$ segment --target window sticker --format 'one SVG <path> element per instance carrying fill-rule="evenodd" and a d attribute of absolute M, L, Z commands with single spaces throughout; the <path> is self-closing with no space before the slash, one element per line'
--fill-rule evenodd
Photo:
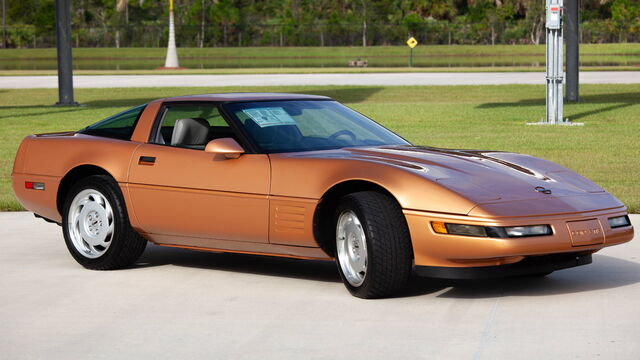
<path fill-rule="evenodd" d="M 242 110 L 245 114 L 251 118 L 254 122 L 262 128 L 266 127 L 284 125 L 297 125 L 294 119 L 290 117 L 288 113 L 281 107 L 266 107 L 264 108 L 255 108 Z"/>

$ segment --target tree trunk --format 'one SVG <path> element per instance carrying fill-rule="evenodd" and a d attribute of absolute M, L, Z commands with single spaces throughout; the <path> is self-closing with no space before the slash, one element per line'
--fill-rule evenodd
<path fill-rule="evenodd" d="M 6 34 L 6 7 L 5 0 L 2 0 L 2 48 L 6 48 L 7 47 Z"/>
<path fill-rule="evenodd" d="M 362 46 L 365 47 L 367 46 L 367 13 L 366 4 L 365 0 L 362 0 L 361 3 L 362 3 L 363 11 L 363 20 L 362 39 Z"/>
<path fill-rule="evenodd" d="M 204 0 L 201 0 L 201 23 L 199 47 L 203 49 L 204 44 L 205 32 L 205 7 Z"/>
<path fill-rule="evenodd" d="M 496 36 L 494 23 L 492 21 L 491 26 L 491 45 L 495 45 L 495 40 Z"/>
<path fill-rule="evenodd" d="M 223 27 L 223 46 L 226 47 L 227 47 L 227 39 L 228 41 L 227 32 L 227 24 L 224 24 Z"/>
<path fill-rule="evenodd" d="M 362 46 L 365 47 L 367 46 L 367 23 L 365 19 L 363 22 L 362 43 Z"/>
<path fill-rule="evenodd" d="M 541 38 L 544 20 L 544 18 L 541 18 L 534 22 L 530 36 L 531 36 L 531 42 L 537 46 L 540 42 L 540 38 Z"/>

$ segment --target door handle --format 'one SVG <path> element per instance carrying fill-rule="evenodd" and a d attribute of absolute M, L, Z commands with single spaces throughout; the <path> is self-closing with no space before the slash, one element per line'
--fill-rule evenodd
<path fill-rule="evenodd" d="M 138 164 L 141 165 L 154 165 L 156 160 L 156 157 L 146 156 L 140 156 Z"/>

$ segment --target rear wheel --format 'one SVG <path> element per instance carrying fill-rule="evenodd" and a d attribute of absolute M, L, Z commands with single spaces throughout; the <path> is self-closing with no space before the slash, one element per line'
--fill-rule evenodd
<path fill-rule="evenodd" d="M 122 268 L 132 264 L 140 257 L 147 243 L 130 225 L 121 192 L 117 184 L 112 178 L 102 175 L 97 175 L 84 178 L 74 185 L 67 196 L 63 210 L 63 233 L 68 250 L 77 262 L 87 268 L 97 270 L 108 270 Z"/>
<path fill-rule="evenodd" d="M 412 248 L 407 224 L 401 209 L 394 199 L 388 195 L 373 191 L 365 191 L 351 194 L 344 197 L 340 203 L 335 214 L 336 236 L 336 259 L 340 275 L 346 287 L 354 296 L 362 298 L 377 298 L 391 295 L 401 289 L 406 283 L 410 275 L 412 266 Z"/>

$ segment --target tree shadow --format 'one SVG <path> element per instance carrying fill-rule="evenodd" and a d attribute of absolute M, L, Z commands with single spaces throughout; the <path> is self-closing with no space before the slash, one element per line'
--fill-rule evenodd
<path fill-rule="evenodd" d="M 311 88 L 298 91 L 292 91 L 292 93 L 296 93 L 305 94 L 325 96 L 332 98 L 342 103 L 360 103 L 365 101 L 373 95 L 383 90 L 383 87 L 346 87 L 342 86 L 330 89 L 322 88 Z"/>
<path fill-rule="evenodd" d="M 592 104 L 603 105 L 597 109 L 575 113 L 576 114 L 569 113 L 565 115 L 570 119 L 575 120 L 580 119 L 585 117 L 615 110 L 631 106 L 640 104 L 640 92 L 629 92 L 625 93 L 616 93 L 589 95 L 582 95 L 578 104 Z M 540 98 L 524 99 L 514 102 L 496 102 L 480 104 L 475 108 L 480 109 L 513 108 L 535 106 L 544 106 L 546 102 L 545 98 Z"/>
<path fill-rule="evenodd" d="M 37 116 L 49 114 L 56 114 L 94 109 L 121 107 L 131 107 L 147 103 L 158 98 L 156 97 L 149 97 L 147 98 L 131 98 L 103 99 L 81 102 L 81 106 L 75 107 L 61 107 L 53 105 L 34 105 L 0 106 L 0 111 L 5 110 L 33 110 L 32 112 L 24 113 L 17 116 L 22 117 Z M 382 90 L 382 87 L 337 87 L 333 89 L 319 88 L 308 88 L 291 91 L 291 93 L 327 96 L 344 103 L 359 103 L 363 102 L 373 95 Z M 15 117 L 15 114 L 0 116 L 0 119 Z M 185 94 L 178 94 L 175 96 L 181 96 Z"/>
<path fill-rule="evenodd" d="M 18 115 L 12 114 L 0 116 L 0 119 L 6 118 L 37 116 L 51 114 L 58 114 L 95 109 L 121 107 L 131 107 L 147 103 L 154 98 L 133 98 L 131 99 L 94 100 L 94 101 L 83 102 L 78 106 L 62 107 L 53 105 L 28 105 L 6 106 L 0 106 L 0 111 L 5 110 L 33 110 L 32 112 L 22 113 Z"/>

